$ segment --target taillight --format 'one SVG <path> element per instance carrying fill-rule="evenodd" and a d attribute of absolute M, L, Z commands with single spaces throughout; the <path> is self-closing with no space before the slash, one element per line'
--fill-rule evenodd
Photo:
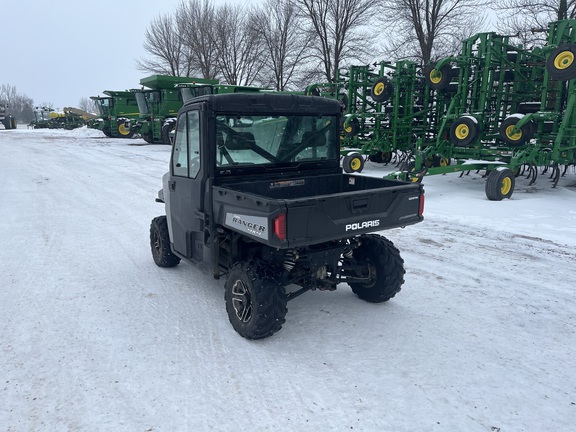
<path fill-rule="evenodd" d="M 423 194 L 420 195 L 419 208 L 419 216 L 421 216 L 423 215 L 425 199 L 425 195 Z"/>
<path fill-rule="evenodd" d="M 279 240 L 286 240 L 286 214 L 281 214 L 275 218 L 274 221 L 274 233 Z"/>

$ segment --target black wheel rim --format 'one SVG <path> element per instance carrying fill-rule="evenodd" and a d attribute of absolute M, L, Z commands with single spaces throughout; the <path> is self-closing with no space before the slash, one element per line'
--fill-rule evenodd
<path fill-rule="evenodd" d="M 234 283 L 232 287 L 232 305 L 235 311 L 236 316 L 240 321 L 245 323 L 250 321 L 252 314 L 252 305 L 250 293 L 246 285 L 243 281 L 238 279 Z"/>

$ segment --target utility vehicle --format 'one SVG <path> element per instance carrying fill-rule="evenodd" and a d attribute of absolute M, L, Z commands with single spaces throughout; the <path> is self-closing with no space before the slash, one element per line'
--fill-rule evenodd
<path fill-rule="evenodd" d="M 400 253 L 390 240 L 371 232 L 414 224 L 423 220 L 424 194 L 422 184 L 343 173 L 339 163 L 341 106 L 338 101 L 321 97 L 268 93 L 240 94 L 204 95 L 190 100 L 179 110 L 169 170 L 163 177 L 163 187 L 156 200 L 165 204 L 166 215 L 153 218 L 150 229 L 151 250 L 155 263 L 161 267 L 174 267 L 182 259 L 195 263 L 206 263 L 216 279 L 226 275 L 225 302 L 230 322 L 238 333 L 247 339 L 259 339 L 272 335 L 280 329 L 285 321 L 288 301 L 309 290 L 334 290 L 341 283 L 347 283 L 358 297 L 370 302 L 386 302 L 400 291 L 405 271 Z"/>

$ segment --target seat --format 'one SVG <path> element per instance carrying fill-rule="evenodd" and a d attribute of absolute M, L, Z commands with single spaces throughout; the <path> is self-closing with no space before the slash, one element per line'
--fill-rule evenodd
<path fill-rule="evenodd" d="M 321 147 L 326 145 L 326 137 L 324 132 L 306 131 L 302 136 L 302 146 L 307 147 Z"/>
<path fill-rule="evenodd" d="M 244 150 L 253 149 L 255 146 L 255 139 L 253 134 L 249 132 L 239 132 L 235 134 L 230 136 L 229 137 L 226 143 L 226 148 L 229 150 Z"/>

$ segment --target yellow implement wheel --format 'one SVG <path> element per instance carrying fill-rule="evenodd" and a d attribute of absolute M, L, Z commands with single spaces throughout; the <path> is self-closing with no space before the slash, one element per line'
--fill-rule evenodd
<path fill-rule="evenodd" d="M 569 67 L 573 64 L 574 60 L 575 57 L 573 53 L 569 51 L 564 51 L 560 53 L 554 58 L 554 65 L 556 69 L 561 70 L 567 69 Z"/>
<path fill-rule="evenodd" d="M 446 64 L 439 68 L 436 68 L 436 63 L 429 63 L 423 70 L 423 74 L 425 78 L 426 82 L 431 89 L 436 90 L 442 90 L 446 89 L 449 85 L 453 75 L 454 75 L 455 71 L 450 64 Z"/>
<path fill-rule="evenodd" d="M 360 130 L 360 123 L 358 119 L 357 118 L 353 118 L 346 122 L 346 118 L 343 118 L 341 124 L 342 130 L 345 135 L 349 137 L 352 137 L 358 134 Z"/>
<path fill-rule="evenodd" d="M 551 79 L 564 81 L 565 80 L 570 80 L 576 78 L 576 44 L 562 44 L 552 51 L 550 53 L 546 62 L 546 68 Z"/>
<path fill-rule="evenodd" d="M 452 124 L 450 131 L 450 136 L 452 143 L 458 146 L 468 146 L 474 144 L 478 139 L 480 132 L 480 126 L 477 119 L 473 116 L 469 115 L 463 115 Z"/>
<path fill-rule="evenodd" d="M 517 124 L 524 118 L 524 114 L 513 114 L 505 119 L 499 127 L 499 135 L 504 142 L 510 146 L 521 146 L 526 144 L 531 140 L 534 135 L 535 131 L 534 123 L 530 121 L 525 123 L 521 127 L 517 127 Z"/>
<path fill-rule="evenodd" d="M 370 95 L 374 101 L 379 102 L 383 102 L 387 100 L 391 96 L 393 91 L 393 87 L 392 83 L 388 81 L 387 77 L 379 77 L 373 84 L 370 91 Z"/>
<path fill-rule="evenodd" d="M 360 157 L 354 157 L 350 162 L 350 166 L 354 172 L 357 172 L 358 170 L 362 165 L 362 161 Z"/>
<path fill-rule="evenodd" d="M 511 125 L 506 128 L 506 137 L 513 141 L 517 141 L 521 140 L 522 136 L 522 131 L 520 130 L 514 133 L 515 125 Z"/>
<path fill-rule="evenodd" d="M 459 140 L 463 140 L 467 138 L 469 134 L 469 129 L 467 125 L 463 124 L 461 124 L 456 128 L 455 135 Z"/>
<path fill-rule="evenodd" d="M 502 195 L 506 195 L 509 193 L 512 188 L 512 182 L 510 177 L 504 177 L 501 182 L 501 186 L 500 191 Z"/>
<path fill-rule="evenodd" d="M 441 72 L 434 69 L 431 72 L 430 70 L 429 78 L 430 82 L 434 84 L 439 84 L 442 80 L 442 74 Z"/>
<path fill-rule="evenodd" d="M 500 201 L 505 198 L 510 198 L 513 192 L 515 183 L 515 177 L 513 172 L 509 168 L 503 167 L 498 167 L 490 172 L 486 181 L 485 193 L 488 199 L 494 201 Z"/>
<path fill-rule="evenodd" d="M 363 169 L 365 161 L 361 154 L 355 151 L 347 154 L 343 159 L 342 164 L 343 170 L 347 173 L 361 172 Z"/>

